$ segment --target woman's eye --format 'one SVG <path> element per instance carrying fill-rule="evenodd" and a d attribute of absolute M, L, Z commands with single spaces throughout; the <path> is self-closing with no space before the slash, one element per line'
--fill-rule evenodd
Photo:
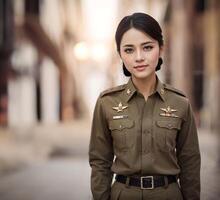
<path fill-rule="evenodd" d="M 144 46 L 144 50 L 147 50 L 148 51 L 152 49 L 154 47 L 152 46 Z"/>
<path fill-rule="evenodd" d="M 128 53 L 132 53 L 133 51 L 133 49 L 131 48 L 126 48 L 128 49 L 124 49 L 124 52 Z"/>

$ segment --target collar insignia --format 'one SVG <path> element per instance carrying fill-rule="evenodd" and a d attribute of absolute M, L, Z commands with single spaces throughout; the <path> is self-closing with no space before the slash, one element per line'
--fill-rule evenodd
<path fill-rule="evenodd" d="M 121 112 L 129 106 L 123 106 L 121 102 L 120 102 L 118 106 L 114 107 L 111 108 L 117 111 L 117 112 Z"/>
<path fill-rule="evenodd" d="M 129 89 L 128 88 L 126 92 L 128 96 L 129 95 L 131 94 L 131 90 Z"/>

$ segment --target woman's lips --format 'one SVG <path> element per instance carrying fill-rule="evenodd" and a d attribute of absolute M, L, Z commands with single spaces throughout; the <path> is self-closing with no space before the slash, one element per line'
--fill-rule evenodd
<path fill-rule="evenodd" d="M 147 69 L 148 65 L 140 65 L 138 66 L 134 66 L 134 69 L 138 71 L 142 71 L 145 70 L 146 67 Z"/>

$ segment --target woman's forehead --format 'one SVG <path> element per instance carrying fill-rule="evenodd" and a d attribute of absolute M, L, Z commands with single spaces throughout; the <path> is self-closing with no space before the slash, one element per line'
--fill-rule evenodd
<path fill-rule="evenodd" d="M 130 29 L 123 34 L 121 42 L 121 46 L 128 45 L 141 45 L 143 43 L 147 43 L 145 42 L 149 43 L 147 42 L 153 43 L 157 42 L 157 41 L 144 32 L 134 28 L 132 28 Z"/>

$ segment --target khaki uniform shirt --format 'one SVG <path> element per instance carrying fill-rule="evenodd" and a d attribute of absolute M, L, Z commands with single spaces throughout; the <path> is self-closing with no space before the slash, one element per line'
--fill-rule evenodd
<path fill-rule="evenodd" d="M 200 154 L 196 127 L 191 107 L 187 98 L 179 91 L 166 84 L 161 83 L 157 77 L 157 83 L 155 92 L 145 101 L 144 96 L 136 90 L 131 78 L 128 83 L 105 91 L 98 98 L 95 109 L 93 118 L 89 154 L 89 161 L 92 169 L 91 180 L 91 187 L 94 200 L 105 200 L 110 199 L 111 187 L 113 173 L 130 176 L 135 175 L 177 175 L 180 180 L 181 191 L 185 200 L 196 200 L 200 199 Z"/>

